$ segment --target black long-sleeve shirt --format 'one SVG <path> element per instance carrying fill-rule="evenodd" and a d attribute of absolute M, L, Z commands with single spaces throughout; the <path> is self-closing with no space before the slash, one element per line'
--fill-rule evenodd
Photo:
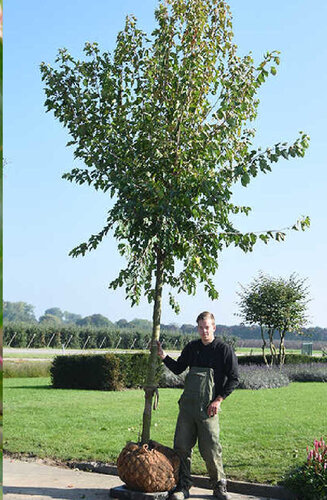
<path fill-rule="evenodd" d="M 181 374 L 186 368 L 194 366 L 206 368 L 211 368 L 214 370 L 215 392 L 215 398 L 220 395 L 225 399 L 235 389 L 239 382 L 238 373 L 238 365 L 237 358 L 232 348 L 220 339 L 216 337 L 210 344 L 204 345 L 200 339 L 189 342 L 182 351 L 180 356 L 175 360 L 167 355 L 163 361 L 167 368 L 177 375 Z"/>

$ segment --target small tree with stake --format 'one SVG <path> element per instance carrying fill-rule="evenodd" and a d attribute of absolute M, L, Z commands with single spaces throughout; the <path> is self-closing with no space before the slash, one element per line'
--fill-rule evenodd
<path fill-rule="evenodd" d="M 202 282 L 211 299 L 217 299 L 218 294 L 211 278 L 218 268 L 218 257 L 223 248 L 233 244 L 245 252 L 251 251 L 257 240 L 284 239 L 284 232 L 242 233 L 232 223 L 231 216 L 238 213 L 248 215 L 251 207 L 234 205 L 231 200 L 233 186 L 240 181 L 244 187 L 260 172 L 267 173 L 280 158 L 303 157 L 308 146 L 308 136 L 302 132 L 292 145 L 281 143 L 257 151 L 251 144 L 256 131 L 248 126 L 257 117 L 258 91 L 270 73 L 275 74 L 279 59 L 278 51 L 268 52 L 259 64 L 254 64 L 251 54 L 239 58 L 233 39 L 231 13 L 225 0 L 166 0 L 160 2 L 155 12 L 157 26 L 150 38 L 138 28 L 134 16 L 127 17 L 124 29 L 119 33 L 114 53 L 100 53 L 97 43 L 86 43 L 84 50 L 86 60 L 76 60 L 64 49 L 58 51 L 57 70 L 42 62 L 41 70 L 46 96 L 45 107 L 67 127 L 72 138 L 68 145 L 74 147 L 74 156 L 86 164 L 62 175 L 65 179 L 81 184 L 86 183 L 109 194 L 113 200 L 103 230 L 72 250 L 70 255 L 76 257 L 96 248 L 110 230 L 118 241 L 119 252 L 127 258 L 127 266 L 112 283 L 111 287 L 125 286 L 127 296 L 133 305 L 138 303 L 142 294 L 153 304 L 153 334 L 145 391 L 145 406 L 143 418 L 142 443 L 148 442 L 150 435 L 151 409 L 155 386 L 155 373 L 157 361 L 156 342 L 159 338 L 163 286 L 169 286 L 177 292 L 195 293 L 197 281 Z M 294 224 L 293 229 L 303 229 L 309 225 L 309 219 L 305 218 Z M 170 293 L 170 304 L 177 313 L 178 305 Z M 182 268 L 175 269 L 178 261 Z"/>
<path fill-rule="evenodd" d="M 308 289 L 306 285 L 306 279 L 300 278 L 293 273 L 288 279 L 281 278 L 272 278 L 261 273 L 246 287 L 242 287 L 242 292 L 239 293 L 240 299 L 240 314 L 243 318 L 245 323 L 259 325 L 263 342 L 262 347 L 263 355 L 266 365 L 268 365 L 265 349 L 267 345 L 265 337 L 265 332 L 268 335 L 271 358 L 271 364 L 276 364 L 283 365 L 285 360 L 285 336 L 287 332 L 295 332 L 301 334 L 301 329 L 307 322 L 306 312 L 308 300 Z M 274 335 L 276 332 L 279 336 L 279 346 L 277 351 L 274 341 Z"/>

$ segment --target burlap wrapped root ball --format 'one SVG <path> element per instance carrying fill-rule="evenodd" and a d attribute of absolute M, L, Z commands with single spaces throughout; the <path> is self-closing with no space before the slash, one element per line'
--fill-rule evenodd
<path fill-rule="evenodd" d="M 152 493 L 162 491 L 168 491 L 172 489 L 177 485 L 180 461 L 179 458 L 173 450 L 154 441 L 150 441 L 149 445 L 145 444 L 142 446 L 136 443 L 130 442 L 126 445 L 119 455 L 117 463 L 118 473 L 120 478 L 126 485 L 129 489 L 143 492 Z"/>

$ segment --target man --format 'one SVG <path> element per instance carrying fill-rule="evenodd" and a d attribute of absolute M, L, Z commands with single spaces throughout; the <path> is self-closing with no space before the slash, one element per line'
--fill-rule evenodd
<path fill-rule="evenodd" d="M 238 384 L 238 368 L 237 359 L 231 347 L 214 336 L 216 328 L 213 314 L 206 311 L 198 315 L 197 322 L 200 339 L 189 342 L 185 347 L 176 361 L 164 352 L 159 341 L 158 344 L 158 355 L 172 372 L 177 375 L 189 367 L 189 372 L 185 378 L 184 391 L 179 401 L 179 414 L 176 426 L 174 441 L 174 448 L 181 460 L 179 484 L 170 499 L 175 500 L 183 500 L 189 497 L 189 490 L 192 484 L 191 477 L 191 458 L 192 450 L 198 439 L 199 451 L 206 464 L 214 496 L 220 500 L 226 500 L 230 498 L 226 487 L 227 481 L 223 470 L 221 446 L 219 442 L 219 429 L 218 414 L 222 402 L 235 388 Z"/>

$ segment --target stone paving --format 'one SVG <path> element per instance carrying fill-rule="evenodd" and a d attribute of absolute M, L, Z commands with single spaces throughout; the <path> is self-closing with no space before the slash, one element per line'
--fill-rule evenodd
<path fill-rule="evenodd" d="M 50 500 L 54 499 L 59 500 L 110 500 L 110 489 L 119 486 L 123 484 L 118 476 L 88 472 L 56 466 L 52 466 L 37 462 L 25 461 L 8 458 L 4 458 L 3 463 L 4 481 L 3 494 L 3 500 Z M 190 500 L 209 499 L 213 500 L 210 490 L 193 487 L 190 491 Z M 248 495 L 234 493 L 230 493 L 232 500 L 270 500 L 266 498 Z"/>

